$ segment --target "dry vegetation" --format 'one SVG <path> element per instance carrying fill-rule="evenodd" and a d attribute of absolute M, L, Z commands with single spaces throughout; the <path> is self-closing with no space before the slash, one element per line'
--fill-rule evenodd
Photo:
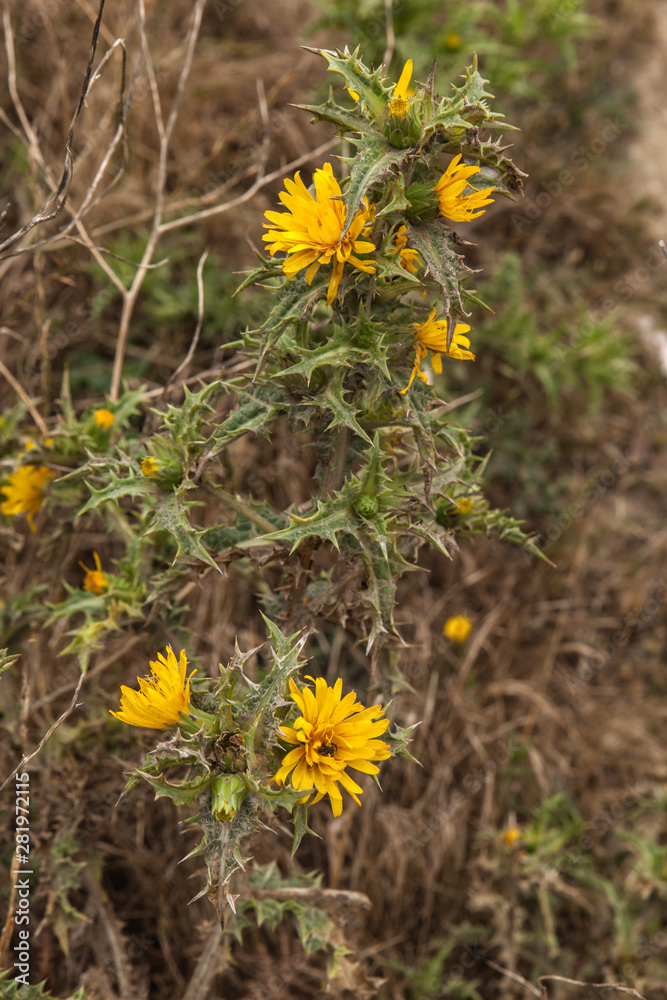
<path fill-rule="evenodd" d="M 667 542 L 664 514 L 667 479 L 664 376 L 645 357 L 635 371 L 634 396 L 609 390 L 590 416 L 583 396 L 572 394 L 553 407 L 529 377 L 509 379 L 497 360 L 489 370 L 497 413 L 530 407 L 535 489 L 518 497 L 511 475 L 491 477 L 486 495 L 529 519 L 552 564 L 488 539 L 466 541 L 452 560 L 423 551 L 420 569 L 401 582 L 396 619 L 408 646 L 390 650 L 388 665 L 407 680 L 393 707 L 401 726 L 421 721 L 411 749 L 421 766 L 396 758 L 383 767 L 382 790 L 366 784 L 361 810 L 350 805 L 336 821 L 324 802 L 310 812 L 315 831 L 290 862 L 290 831 L 277 825 L 251 843 L 256 862 L 321 872 L 341 943 L 350 948 L 337 977 L 326 986 L 324 953 L 304 954 L 291 922 L 245 931 L 241 942 L 222 936 L 208 901 L 188 902 L 202 885 L 197 861 L 179 862 L 195 841 L 187 813 L 141 786 L 116 805 L 125 772 L 138 765 L 153 736 L 109 728 L 107 711 L 169 636 L 150 609 L 146 621 L 124 624 L 93 657 L 73 710 L 30 764 L 33 849 L 42 866 L 31 898 L 40 926 L 32 960 L 33 983 L 45 978 L 54 997 L 83 987 L 89 1000 L 177 1000 L 341 997 L 529 997 L 527 983 L 549 973 L 592 982 L 625 982 L 653 1000 L 667 999 L 665 790 Z M 127 53 L 125 88 L 136 87 L 128 124 L 93 203 L 64 238 L 34 247 L 75 218 L 118 125 L 123 51 L 118 44 L 86 101 L 74 139 L 75 169 L 66 207 L 58 218 L 35 229 L 0 265 L 1 398 L 14 407 L 18 387 L 46 422 L 56 410 L 63 373 L 68 366 L 77 411 L 101 401 L 109 385 L 124 301 L 102 277 L 99 247 L 136 260 L 152 223 L 160 141 L 145 70 L 132 82 L 140 45 L 138 4 L 126 0 L 105 10 L 97 60 L 121 36 Z M 325 75 L 319 61 L 299 47 L 313 10 L 297 0 L 207 4 L 164 167 L 164 220 L 236 199 L 254 183 L 330 140 L 330 130 L 289 105 L 306 101 Z M 627 149 L 641 138 L 636 124 L 523 229 L 514 224 L 522 205 L 494 208 L 482 247 L 470 251 L 470 261 L 491 269 L 508 246 L 526 259 L 534 280 L 532 307 L 556 310 L 577 294 L 594 310 L 612 297 L 624 338 L 638 339 L 634 315 L 649 312 L 658 324 L 665 301 L 665 267 L 619 298 L 613 282 L 638 274 L 657 238 L 641 192 L 628 184 Z M 129 383 L 161 391 L 188 352 L 197 318 L 196 266 L 205 247 L 215 257 L 201 341 L 168 393 L 178 403 L 182 379 L 242 370 L 243 355 L 219 349 L 221 325 L 243 327 L 256 305 L 229 306 L 235 271 L 252 264 L 264 210 L 275 204 L 280 178 L 228 210 L 162 234 L 152 262 L 171 257 L 169 285 L 181 290 L 162 310 L 151 270 L 133 307 L 125 370 Z M 2 79 L 3 238 L 26 222 L 58 185 L 69 123 L 78 101 L 96 11 L 85 1 L 5 3 L 5 26 L 13 25 L 16 70 L 4 63 Z M 5 614 L 3 642 L 22 659 L 0 679 L 3 712 L 0 771 L 8 775 L 70 704 L 80 675 L 62 629 L 12 623 Z M 174 625 L 203 671 L 213 675 L 219 663 L 266 640 L 253 577 L 236 561 L 225 577 L 194 566 L 178 598 L 189 610 Z M 92 514 L 61 531 L 3 526 L 2 602 L 7 606 L 37 584 L 43 603 L 63 600 L 63 581 L 80 588 L 79 560 L 91 565 L 95 549 L 106 566 L 119 555 Z M 513 156 L 531 175 L 526 197 L 533 201 L 573 146 L 590 146 L 601 128 L 592 100 L 572 141 L 572 106 L 592 81 L 585 61 L 561 91 L 560 119 L 552 94 L 544 109 L 520 101 L 510 117 L 524 129 Z M 247 437 L 232 455 L 239 491 L 266 497 L 277 510 L 311 495 L 312 452 L 281 426 L 270 442 Z M 608 29 L 589 46 L 622 115 L 631 117 L 630 84 L 651 52 L 652 4 L 607 5 Z M 355 637 L 355 591 L 343 588 L 335 616 L 317 622 L 307 650 L 320 673 L 365 688 L 370 665 Z M 193 4 L 146 4 L 147 35 L 165 117 L 177 91 Z M 467 644 L 453 646 L 441 633 L 446 617 L 462 612 L 474 621 Z M 9 797 L 1 815 L 8 845 L 14 828 Z M 8 881 L 0 902 L 3 921 L 13 900 Z M 17 95 L 34 140 L 25 145 Z M 555 491 L 542 505 L 535 500 L 545 483 Z M 280 582 L 275 569 L 264 577 L 268 588 Z M 2 965 L 12 952 L 6 929 Z M 638 843 L 657 851 L 652 865 Z M 315 36 L 329 47 L 346 39 Z M 9 847 L 0 858 L 9 873 Z"/>

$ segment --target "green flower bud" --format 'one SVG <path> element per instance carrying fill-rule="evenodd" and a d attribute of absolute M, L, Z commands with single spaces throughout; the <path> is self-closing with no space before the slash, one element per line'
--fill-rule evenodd
<path fill-rule="evenodd" d="M 372 518 L 378 513 L 378 501 L 374 496 L 367 494 L 361 494 L 355 501 L 353 505 L 355 510 L 358 515 L 364 518 Z"/>
<path fill-rule="evenodd" d="M 221 822 L 231 821 L 247 794 L 247 789 L 245 783 L 241 777 L 235 774 L 226 774 L 216 777 L 211 786 L 212 810 L 217 819 Z"/>
<path fill-rule="evenodd" d="M 388 114 L 384 124 L 383 132 L 390 145 L 400 149 L 416 145 L 421 135 L 421 124 L 410 110 L 407 114 Z"/>

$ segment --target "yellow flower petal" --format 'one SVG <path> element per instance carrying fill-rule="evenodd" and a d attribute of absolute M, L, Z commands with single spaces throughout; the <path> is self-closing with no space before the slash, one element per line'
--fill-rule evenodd
<path fill-rule="evenodd" d="M 26 513 L 29 526 L 32 532 L 37 532 L 32 516 L 41 508 L 43 501 L 43 491 L 50 479 L 54 477 L 55 473 L 45 466 L 24 465 L 9 475 L 9 484 L 0 488 L 0 492 L 4 493 L 6 498 L 0 505 L 0 510 L 3 514 L 14 515 Z"/>
<path fill-rule="evenodd" d="M 274 778 L 281 785 L 291 772 L 291 786 L 297 790 L 317 789 L 315 797 L 308 796 L 306 800 L 314 802 L 328 794 L 334 815 L 339 816 L 342 810 L 342 797 L 339 784 L 359 803 L 358 795 L 363 791 L 345 771 L 349 767 L 372 775 L 379 770 L 371 761 L 387 759 L 390 755 L 390 745 L 376 738 L 385 731 L 389 724 L 381 706 L 375 705 L 366 708 L 356 700 L 357 695 L 353 691 L 342 697 L 342 679 L 338 679 L 332 688 L 322 676 L 314 681 L 315 690 L 309 687 L 299 689 L 290 677 L 289 684 L 292 699 L 302 714 L 289 726 L 281 727 L 281 732 L 290 744 L 297 741 L 301 744 L 287 752 Z"/>
<path fill-rule="evenodd" d="M 151 677 L 137 679 L 141 690 L 137 691 L 121 685 L 121 703 L 119 712 L 110 713 L 127 724 L 145 728 L 164 729 L 179 722 L 181 715 L 188 713 L 190 702 L 190 679 L 196 670 L 192 671 L 186 680 L 187 662 L 186 652 L 182 649 L 178 662 L 171 647 L 167 647 L 167 657 L 159 652 L 157 661 L 150 661 Z"/>
<path fill-rule="evenodd" d="M 438 197 L 439 210 L 441 215 L 453 221 L 469 221 L 483 215 L 487 205 L 492 204 L 494 199 L 487 197 L 494 187 L 477 190 L 473 188 L 471 194 L 463 195 L 465 188 L 469 186 L 468 178 L 479 173 L 479 168 L 475 166 L 466 166 L 460 163 L 462 154 L 458 154 L 451 162 L 436 184 L 434 189 Z"/>
<path fill-rule="evenodd" d="M 325 163 L 322 168 L 315 171 L 313 182 L 315 197 L 308 191 L 298 171 L 293 179 L 285 179 L 286 192 L 281 192 L 280 199 L 288 212 L 266 211 L 264 226 L 269 230 L 262 237 L 271 256 L 281 252 L 288 254 L 282 265 L 284 273 L 290 277 L 307 267 L 305 278 L 310 285 L 321 265 L 327 265 L 333 261 L 333 270 L 327 290 L 327 304 L 331 304 L 336 296 L 342 277 L 344 264 L 348 263 L 367 273 L 375 273 L 375 267 L 372 263 L 352 257 L 352 251 L 363 255 L 375 251 L 375 245 L 367 239 L 361 240 L 357 238 L 372 217 L 371 207 L 366 203 L 363 209 L 359 209 L 344 235 L 347 213 L 341 190 L 330 163 Z"/>

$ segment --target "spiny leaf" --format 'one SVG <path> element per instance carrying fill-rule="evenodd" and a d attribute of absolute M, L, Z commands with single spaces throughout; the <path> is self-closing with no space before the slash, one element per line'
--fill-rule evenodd
<path fill-rule="evenodd" d="M 438 220 L 422 225 L 407 224 L 408 240 L 411 246 L 418 250 L 426 266 L 427 271 L 441 288 L 444 298 L 445 312 L 449 312 L 452 300 L 463 311 L 459 290 L 459 277 L 465 273 L 471 273 L 470 269 L 462 261 L 461 257 L 453 250 L 452 239 L 446 226 Z"/>
<path fill-rule="evenodd" d="M 185 558 L 199 559 L 222 573 L 220 568 L 201 543 L 200 538 L 205 533 L 206 529 L 196 529 L 190 523 L 187 517 L 187 510 L 196 505 L 195 503 L 185 503 L 179 494 L 175 492 L 166 496 L 154 507 L 152 521 L 144 533 L 144 537 L 161 530 L 167 531 L 177 544 L 177 552 L 173 562 Z"/>
<path fill-rule="evenodd" d="M 351 54 L 347 48 L 343 51 L 303 47 L 307 50 L 320 55 L 327 61 L 329 71 L 337 73 L 343 77 L 347 88 L 357 93 L 360 99 L 366 103 L 378 122 L 384 115 L 390 89 L 382 86 L 381 67 L 371 72 L 359 58 L 359 46 Z"/>
<path fill-rule="evenodd" d="M 331 381 L 324 389 L 321 394 L 321 398 L 325 401 L 327 406 L 335 414 L 326 429 L 328 431 L 336 427 L 346 427 L 370 444 L 370 438 L 356 420 L 357 408 L 345 401 L 344 397 L 347 391 L 343 384 L 346 372 L 342 369 L 338 369 Z"/>
<path fill-rule="evenodd" d="M 126 496 L 151 496 L 156 494 L 156 485 L 150 478 L 143 475 L 135 475 L 122 479 L 117 477 L 114 472 L 110 470 L 109 475 L 112 483 L 98 491 L 86 481 L 86 485 L 92 495 L 76 515 L 78 517 L 89 511 L 110 500 L 116 500 Z"/>
<path fill-rule="evenodd" d="M 207 444 L 206 455 L 213 458 L 223 447 L 244 434 L 250 432 L 261 434 L 270 422 L 285 406 L 284 395 L 264 384 L 256 384 L 250 389 L 237 389 L 238 408 L 229 413 L 225 420 L 215 428 Z"/>

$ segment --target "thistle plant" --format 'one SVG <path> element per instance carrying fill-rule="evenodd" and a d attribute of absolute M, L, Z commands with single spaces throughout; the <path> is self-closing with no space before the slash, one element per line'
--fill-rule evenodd
<path fill-rule="evenodd" d="M 0 430 L 7 478 L 1 512 L 12 517 L 26 513 L 39 542 L 55 537 L 70 510 L 74 523 L 101 522 L 116 548 L 116 559 L 94 552 L 81 561 L 79 587 L 65 583 L 66 599 L 48 606 L 45 624 L 73 625 L 65 652 L 76 655 L 83 671 L 108 634 L 147 617 L 187 630 L 186 612 L 178 596 L 195 565 L 217 573 L 236 561 L 253 577 L 266 612 L 272 650 L 259 680 L 248 677 L 247 663 L 257 650 L 236 653 L 214 681 L 188 668 L 186 651 L 159 653 L 136 688 L 122 685 L 118 721 L 170 733 L 130 776 L 125 792 L 144 779 L 160 795 L 199 810 L 192 819 L 203 831 L 193 854 L 204 855 L 208 875 L 205 890 L 220 914 L 235 901 L 231 878 L 245 866 L 241 843 L 280 805 L 293 815 L 295 849 L 308 828 L 307 809 L 325 797 L 338 817 L 348 795 L 359 804 L 362 787 L 349 772 L 378 776 L 378 764 L 394 753 L 407 754 L 408 732 L 390 724 L 379 703 L 404 683 L 382 650 L 405 641 L 394 624 L 397 582 L 418 565 L 419 548 L 427 544 L 449 557 L 460 537 L 479 532 L 540 552 L 514 519 L 490 508 L 481 491 L 484 460 L 475 455 L 476 440 L 447 416 L 447 375 L 450 365 L 475 363 L 469 307 L 478 302 L 453 224 L 480 219 L 496 198 L 515 196 L 522 180 L 496 133 L 503 126 L 475 64 L 446 97 L 435 92 L 435 69 L 425 82 L 413 81 L 410 60 L 396 82 L 365 66 L 358 53 L 316 50 L 342 85 L 321 105 L 304 107 L 318 120 L 330 122 L 355 152 L 315 169 L 311 186 L 298 172 L 285 180 L 280 209 L 265 212 L 266 250 L 237 291 L 256 286 L 271 295 L 262 325 L 221 346 L 241 351 L 253 374 L 224 373 L 193 394 L 185 384 L 178 405 L 157 401 L 142 388 L 111 394 L 77 415 L 65 375 L 51 437 L 27 454 L 20 451 L 19 415 L 7 414 Z M 277 510 L 265 499 L 239 492 L 232 445 L 248 433 L 273 438 L 279 421 L 315 454 L 315 491 L 308 503 Z M 360 700 L 342 681 L 294 680 L 309 627 L 337 617 L 341 590 L 325 557 L 319 576 L 311 566 L 315 555 L 330 550 L 347 566 L 344 584 L 357 592 L 348 628 L 372 655 L 370 692 Z M 15 630 L 44 614 L 38 591 L 3 610 Z M 453 641 L 465 641 L 471 622 L 458 618 Z M 279 568 L 279 586 L 265 584 L 265 567 Z M 206 502 L 209 511 L 202 525 L 196 511 Z"/>
<path fill-rule="evenodd" d="M 407 757 L 408 732 L 399 727 L 383 741 L 389 722 L 379 704 L 364 708 L 352 691 L 342 697 L 342 678 L 332 688 L 320 677 L 315 682 L 315 693 L 309 687 L 299 688 L 290 676 L 302 666 L 300 655 L 308 635 L 285 636 L 275 624 L 265 618 L 271 641 L 269 664 L 262 681 L 256 683 L 247 676 L 247 663 L 258 650 L 243 653 L 237 648 L 229 665 L 221 665 L 219 679 L 193 679 L 196 669 L 187 674 L 187 653 L 181 649 L 178 659 L 171 648 L 151 662 L 151 677 L 138 679 L 139 691 L 122 686 L 120 711 L 110 711 L 121 722 L 136 727 L 171 731 L 171 738 L 150 751 L 143 765 L 130 775 L 124 794 L 145 779 L 158 796 L 168 796 L 177 804 L 198 805 L 199 812 L 191 818 L 202 830 L 202 839 L 187 857 L 204 855 L 208 874 L 206 886 L 199 895 L 207 894 L 223 919 L 227 903 L 234 909 L 235 897 L 230 890 L 230 880 L 245 864 L 240 842 L 262 826 L 265 818 L 281 805 L 294 815 L 294 851 L 307 829 L 307 808 L 328 795 L 334 816 L 342 813 L 343 802 L 339 784 L 359 806 L 362 789 L 350 776 L 347 768 L 374 775 L 380 771 L 374 762 L 390 758 L 391 749 Z M 188 767 L 188 774 L 178 782 L 167 776 L 172 767 Z M 293 706 L 284 698 L 288 682 Z"/>

